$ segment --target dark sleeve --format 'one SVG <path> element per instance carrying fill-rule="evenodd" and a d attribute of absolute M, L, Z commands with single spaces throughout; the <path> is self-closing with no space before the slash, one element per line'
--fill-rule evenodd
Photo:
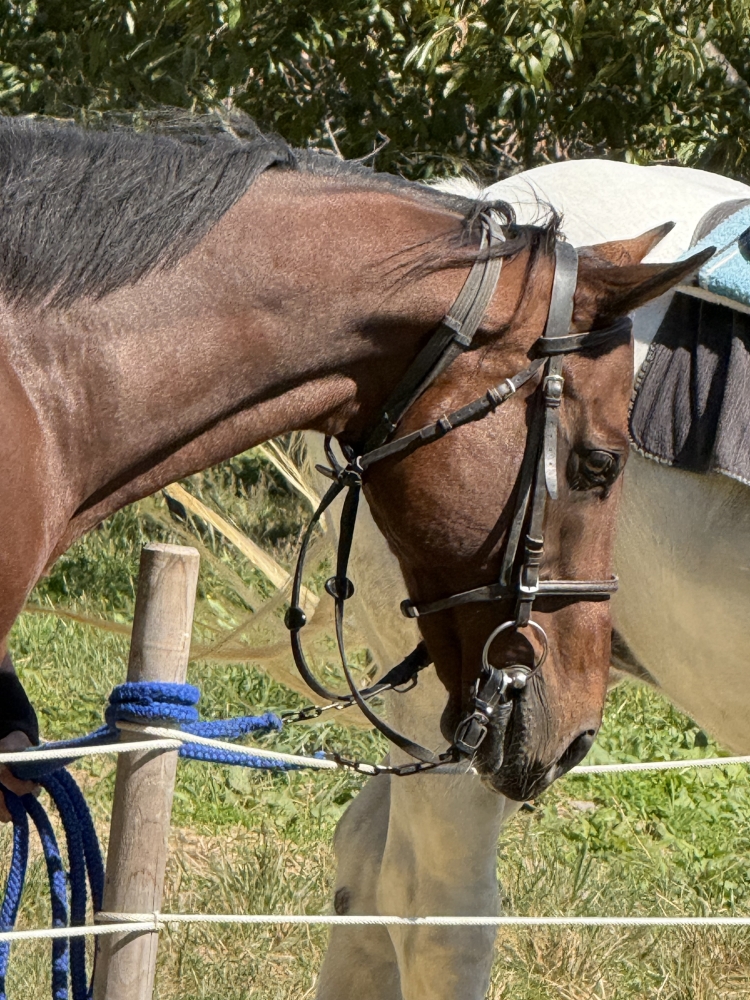
<path fill-rule="evenodd" d="M 39 729 L 36 713 L 28 698 L 18 677 L 12 672 L 0 671 L 0 740 L 14 731 L 23 731 L 35 746 L 39 744 Z"/>

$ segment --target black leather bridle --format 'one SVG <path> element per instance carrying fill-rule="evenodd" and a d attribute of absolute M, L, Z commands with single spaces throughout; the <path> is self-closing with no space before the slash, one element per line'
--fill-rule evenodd
<path fill-rule="evenodd" d="M 513 706 L 511 691 L 523 688 L 544 663 L 549 648 L 543 627 L 530 618 L 535 599 L 543 595 L 582 600 L 606 600 L 617 588 L 617 580 L 539 580 L 544 549 L 543 526 L 547 500 L 558 498 L 557 467 L 558 415 L 564 387 L 562 372 L 565 354 L 629 340 L 633 323 L 626 317 L 603 329 L 570 334 L 579 259 L 574 247 L 558 239 L 555 248 L 555 271 L 545 332 L 534 344 L 535 358 L 528 367 L 490 389 L 482 397 L 420 429 L 397 439 L 392 438 L 407 410 L 456 358 L 470 348 L 501 276 L 502 259 L 489 254 L 504 238 L 490 209 L 480 214 L 482 259 L 476 262 L 452 307 L 384 405 L 377 423 L 362 448 L 343 447 L 347 465 L 340 464 L 327 437 L 325 450 L 331 467 L 316 467 L 333 482 L 324 495 L 304 535 L 296 567 L 290 605 L 284 620 L 290 632 L 294 659 L 302 678 L 317 695 L 340 706 L 355 704 L 383 735 L 419 762 L 395 767 L 366 765 L 362 771 L 408 774 L 475 756 L 493 718 L 500 727 L 507 726 Z M 363 478 L 370 467 L 383 459 L 407 455 L 468 423 L 485 418 L 540 372 L 542 404 L 531 422 L 519 476 L 518 497 L 497 582 L 427 603 L 403 602 L 400 608 L 407 617 L 416 618 L 466 604 L 515 598 L 515 616 L 494 629 L 484 645 L 481 671 L 472 688 L 469 711 L 458 725 L 452 745 L 439 756 L 396 730 L 370 709 L 369 700 L 385 691 L 414 685 L 419 671 L 432 663 L 424 642 L 375 684 L 359 691 L 347 661 L 344 639 L 344 606 L 355 590 L 347 572 Z M 307 620 L 300 603 L 305 556 L 316 525 L 330 504 L 343 490 L 348 490 L 342 509 L 335 575 L 326 582 L 325 589 L 334 598 L 336 632 L 342 667 L 351 693 L 338 694 L 325 688 L 313 674 L 305 658 L 299 634 Z M 490 646 L 502 632 L 533 628 L 543 648 L 532 666 L 515 664 L 500 669 L 489 664 Z M 343 765 L 358 766 L 333 754 Z"/>

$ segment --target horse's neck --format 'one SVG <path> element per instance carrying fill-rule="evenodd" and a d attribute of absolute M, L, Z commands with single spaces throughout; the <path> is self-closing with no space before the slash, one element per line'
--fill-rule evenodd
<path fill-rule="evenodd" d="M 49 467 L 66 482 L 66 503 L 78 512 L 74 536 L 119 507 L 180 478 L 281 433 L 308 426 L 335 433 L 357 416 L 358 409 L 380 401 L 413 355 L 423 334 L 443 315 L 463 278 L 459 271 L 389 288 L 387 269 L 397 251 L 430 238 L 446 226 L 445 214 L 420 207 L 392 194 L 334 185 L 331 180 L 270 171 L 226 214 L 203 241 L 173 269 L 158 271 L 98 302 L 80 300 L 65 312 L 13 316 L 11 323 L 11 359 L 50 441 Z"/>

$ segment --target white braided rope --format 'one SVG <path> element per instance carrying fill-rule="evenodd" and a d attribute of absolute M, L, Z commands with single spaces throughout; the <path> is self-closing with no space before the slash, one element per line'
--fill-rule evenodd
<path fill-rule="evenodd" d="M 571 769 L 569 774 L 574 775 L 633 772 L 644 771 L 661 771 L 699 767 L 706 767 L 750 764 L 750 756 L 741 756 L 710 758 L 703 758 L 648 762 L 618 763 L 595 765 L 581 765 Z"/>
<path fill-rule="evenodd" d="M 37 749 L 0 753 L 0 765 L 41 760 L 74 759 L 105 754 L 173 750 L 178 750 L 183 743 L 197 743 L 232 753 L 284 762 L 317 769 L 337 769 L 340 765 L 331 760 L 289 754 L 258 747 L 231 743 L 207 738 L 164 727 L 153 727 L 127 722 L 117 722 L 119 729 L 138 732 L 158 738 L 134 742 L 120 742 L 84 747 Z"/>
<path fill-rule="evenodd" d="M 750 917 L 712 916 L 686 916 L 678 917 L 656 916 L 637 917 L 619 916 L 441 916 L 413 917 L 354 915 L 198 914 L 127 914 L 113 913 L 96 915 L 107 922 L 76 927 L 39 929 L 0 932 L 0 942 L 75 937 L 158 932 L 168 926 L 184 924 L 274 926 L 282 925 L 446 927 L 573 927 L 646 929 L 651 928 L 670 928 L 675 929 L 695 927 L 723 929 L 750 928 Z"/>
<path fill-rule="evenodd" d="M 80 747 L 45 749 L 44 745 L 38 749 L 31 749 L 20 751 L 0 753 L 0 764 L 25 763 L 41 760 L 56 760 L 75 759 L 90 756 L 159 750 L 176 750 L 180 748 L 182 742 L 173 737 L 166 739 L 105 744 L 86 747 Z"/>
<path fill-rule="evenodd" d="M 336 769 L 340 766 L 334 760 L 295 755 L 244 744 L 236 744 L 205 737 L 167 728 L 123 721 L 117 721 L 117 727 L 122 730 L 140 732 L 153 737 L 178 740 L 184 743 L 194 743 L 234 753 L 243 753 L 251 756 L 297 764 L 302 764 L 307 767 L 323 769 Z"/>
<path fill-rule="evenodd" d="M 320 770 L 333 770 L 342 766 L 333 760 L 290 754 L 245 744 L 236 744 L 200 736 L 169 728 L 120 721 L 116 724 L 121 730 L 141 733 L 154 739 L 132 742 L 122 742 L 84 747 L 37 749 L 0 753 L 0 765 L 38 760 L 75 759 L 90 756 L 136 752 L 176 750 L 183 743 L 195 743 L 225 751 L 289 763 Z M 750 764 L 750 755 L 729 757 L 688 759 L 667 761 L 581 765 L 570 770 L 570 775 L 660 771 L 691 768 Z M 457 773 L 448 765 L 443 769 L 439 768 L 430 773 Z M 371 773 L 378 773 L 374 766 Z"/>

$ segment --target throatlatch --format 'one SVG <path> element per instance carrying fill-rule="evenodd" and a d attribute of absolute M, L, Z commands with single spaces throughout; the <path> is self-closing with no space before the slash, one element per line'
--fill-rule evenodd
<path fill-rule="evenodd" d="M 531 615 L 535 599 L 549 595 L 577 600 L 606 600 L 617 588 L 617 580 L 539 580 L 544 550 L 543 525 L 547 499 L 558 499 L 557 464 L 558 416 L 564 388 L 563 369 L 564 355 L 630 338 L 632 323 L 627 317 L 604 329 L 570 334 L 578 267 L 577 251 L 567 243 L 556 241 L 555 272 L 545 333 L 534 344 L 535 358 L 528 367 L 488 390 L 483 396 L 415 432 L 393 439 L 403 416 L 434 380 L 463 352 L 469 349 L 499 281 L 502 258 L 477 260 L 453 306 L 384 405 L 379 418 L 361 451 L 343 445 L 347 465 L 340 465 L 327 438 L 325 451 L 331 467 L 317 466 L 318 470 L 332 481 L 305 532 L 300 549 L 286 624 L 290 631 L 293 656 L 302 677 L 315 693 L 340 707 L 355 704 L 382 734 L 418 762 L 396 767 L 375 765 L 375 770 L 404 775 L 473 757 L 484 739 L 492 718 L 504 729 L 512 712 L 511 692 L 522 689 L 543 664 L 548 654 L 547 635 Z M 484 646 L 480 673 L 474 684 L 468 712 L 457 727 L 453 744 L 439 756 L 396 730 L 374 713 L 367 702 L 381 692 L 415 685 L 419 671 L 432 663 L 424 642 L 375 684 L 359 691 L 348 664 L 343 633 L 345 603 L 355 591 L 347 573 L 363 477 L 371 466 L 386 458 L 407 455 L 470 422 L 482 419 L 501 405 L 541 371 L 540 403 L 530 424 L 519 476 L 518 498 L 506 544 L 498 582 L 428 603 L 403 602 L 401 608 L 406 617 L 417 618 L 461 605 L 515 597 L 515 616 L 492 631 Z M 337 694 L 324 687 L 310 671 L 299 636 L 307 620 L 300 602 L 305 557 L 315 528 L 325 511 L 344 489 L 348 491 L 341 514 L 336 571 L 324 586 L 334 600 L 337 642 L 349 693 Z M 500 633 L 531 627 L 543 646 L 532 667 L 515 663 L 502 668 L 492 666 L 489 659 L 491 646 Z M 504 239 L 490 209 L 481 214 L 482 236 L 479 251 L 490 250 Z M 358 763 L 333 755 L 338 762 L 357 769 Z"/>

